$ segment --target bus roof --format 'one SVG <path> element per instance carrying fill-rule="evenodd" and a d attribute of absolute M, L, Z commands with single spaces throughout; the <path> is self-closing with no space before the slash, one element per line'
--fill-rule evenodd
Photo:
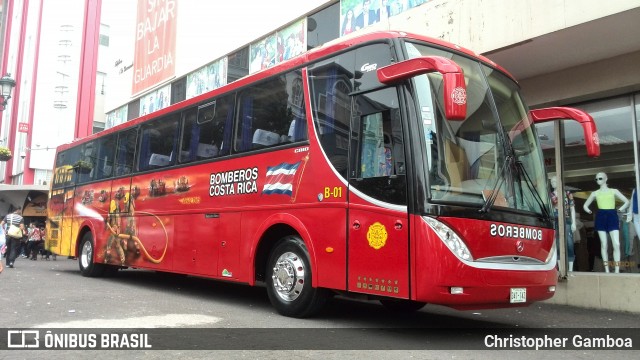
<path fill-rule="evenodd" d="M 237 80 L 205 93 L 176 103 L 152 113 L 147 114 L 86 137 L 58 146 L 58 152 L 86 142 L 129 127 L 133 127 L 150 119 L 156 118 L 197 104 L 213 96 L 217 96 L 287 70 L 299 67 L 303 65 L 326 57 L 357 45 L 387 39 L 399 38 L 420 40 L 472 57 L 502 72 L 514 81 L 517 81 L 510 73 L 489 59 L 470 50 L 454 44 L 438 39 L 418 34 L 399 31 L 372 31 L 364 34 L 361 32 L 341 37 L 314 48 L 289 60 L 279 63 L 274 66 L 245 76 Z"/>

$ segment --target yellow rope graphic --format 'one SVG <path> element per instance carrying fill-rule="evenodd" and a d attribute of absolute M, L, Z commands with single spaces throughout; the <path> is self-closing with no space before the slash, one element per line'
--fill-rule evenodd
<path fill-rule="evenodd" d="M 163 223 L 158 216 L 151 213 L 145 212 L 136 212 L 139 213 L 146 214 L 155 217 L 158 221 L 162 227 L 165 234 L 166 243 L 165 241 L 165 247 L 162 254 L 159 259 L 155 259 L 149 254 L 141 240 L 137 236 L 121 233 L 117 233 L 111 226 L 107 221 L 107 226 L 112 234 L 117 237 L 121 239 L 132 240 L 136 242 L 142 250 L 145 255 L 150 262 L 157 264 L 162 262 L 168 248 L 168 233 Z"/>

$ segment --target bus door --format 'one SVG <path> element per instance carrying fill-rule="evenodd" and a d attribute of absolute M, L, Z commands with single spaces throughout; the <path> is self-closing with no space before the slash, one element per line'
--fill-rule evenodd
<path fill-rule="evenodd" d="M 409 219 L 407 209 L 407 192 L 405 152 L 400 111 L 398 105 L 398 96 L 395 87 L 357 95 L 354 100 L 352 121 L 351 150 L 349 178 L 348 256 L 348 291 L 402 298 L 409 298 Z"/>
<path fill-rule="evenodd" d="M 56 206 L 52 207 L 60 210 L 60 216 L 53 218 L 56 220 L 50 220 L 51 237 L 53 241 L 57 237 L 57 246 L 59 255 L 75 256 L 74 249 L 72 249 L 72 239 L 74 239 L 76 234 L 72 233 L 75 196 L 75 173 L 72 168 L 66 166 L 56 169 L 56 175 L 61 177 L 64 187 L 55 190 L 51 200 Z M 56 226 L 58 231 L 56 233 Z M 54 243 L 51 244 L 55 247 Z"/>
<path fill-rule="evenodd" d="M 75 256 L 75 252 L 73 240 L 76 234 L 72 234 L 75 202 L 75 186 L 77 175 L 73 165 L 79 158 L 79 151 L 68 150 L 57 154 L 55 167 L 52 181 L 53 181 L 48 207 L 48 222 L 47 247 L 57 254 L 69 256 Z"/>

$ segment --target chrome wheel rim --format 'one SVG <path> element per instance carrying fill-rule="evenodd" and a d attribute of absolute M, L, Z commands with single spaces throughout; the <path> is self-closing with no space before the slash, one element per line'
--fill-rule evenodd
<path fill-rule="evenodd" d="M 295 301 L 301 294 L 304 286 L 305 268 L 304 263 L 300 257 L 294 253 L 290 252 L 286 252 L 280 256 L 274 264 L 272 277 L 274 289 L 280 298 L 285 301 Z"/>
<path fill-rule="evenodd" d="M 82 248 L 80 257 L 80 261 L 83 268 L 88 268 L 91 263 L 92 260 L 93 250 L 91 241 L 85 241 Z"/>

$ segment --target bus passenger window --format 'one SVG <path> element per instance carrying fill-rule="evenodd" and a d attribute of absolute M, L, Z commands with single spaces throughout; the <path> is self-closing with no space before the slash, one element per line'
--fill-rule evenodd
<path fill-rule="evenodd" d="M 192 108 L 183 112 L 183 119 L 181 144 L 179 154 L 179 162 L 184 163 L 194 161 L 196 154 L 192 150 L 193 145 L 197 144 L 200 133 L 200 127 L 196 124 L 197 109 Z"/>
<path fill-rule="evenodd" d="M 116 155 L 116 165 L 115 176 L 129 175 L 132 172 L 133 162 L 135 158 L 137 141 L 137 129 L 130 129 L 119 134 Z"/>
<path fill-rule="evenodd" d="M 183 163 L 200 160 L 214 158 L 229 154 L 229 147 L 225 144 L 230 144 L 233 115 L 233 96 L 226 96 L 228 97 L 219 98 L 197 108 L 190 109 L 185 112 L 180 149 L 180 162 Z"/>
<path fill-rule="evenodd" d="M 239 116 L 237 136 L 235 140 L 235 150 L 240 152 L 277 146 L 308 139 L 304 103 L 302 93 L 302 84 L 300 71 L 294 71 L 254 86 L 240 93 L 238 104 Z"/>
<path fill-rule="evenodd" d="M 96 150 L 97 143 L 93 141 L 85 144 L 80 147 L 80 150 L 78 162 L 74 163 L 74 167 L 76 167 L 77 179 L 77 183 L 80 184 L 85 183 L 94 179 L 96 172 L 96 161 L 97 157 Z"/>
<path fill-rule="evenodd" d="M 144 171 L 156 168 L 169 166 L 175 163 L 175 158 L 178 129 L 177 115 L 171 115 L 168 117 L 162 118 L 145 125 L 142 128 L 139 161 L 139 169 Z"/>
<path fill-rule="evenodd" d="M 352 113 L 352 106 L 350 94 L 353 90 L 352 85 L 353 72 L 349 70 L 355 68 L 353 51 L 337 57 L 314 65 L 309 72 L 312 106 L 314 117 L 314 126 L 319 137 L 320 145 L 336 172 L 346 179 L 349 172 L 349 160 L 350 124 Z"/>
<path fill-rule="evenodd" d="M 104 179 L 108 178 L 112 176 L 113 167 L 116 145 L 116 140 L 115 136 L 110 136 L 96 140 L 97 148 L 97 156 L 96 160 L 97 164 L 96 170 L 95 179 Z"/>

